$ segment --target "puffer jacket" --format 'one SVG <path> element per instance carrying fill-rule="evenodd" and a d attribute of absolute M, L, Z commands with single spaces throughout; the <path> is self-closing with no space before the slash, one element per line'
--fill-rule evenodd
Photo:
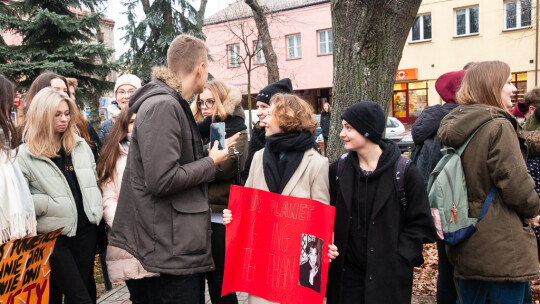
<path fill-rule="evenodd" d="M 208 272 L 214 270 L 210 247 L 211 233 L 207 183 L 215 178 L 215 166 L 212 158 L 204 156 L 202 140 L 188 102 L 181 96 L 182 88 L 181 80 L 165 67 L 153 68 L 153 80 L 130 96 L 130 107 L 137 115 L 135 120 L 127 163 L 124 173 L 113 226 L 109 241 L 112 246 L 120 247 L 136 257 L 147 271 L 173 275 L 185 275 Z"/>
<path fill-rule="evenodd" d="M 501 282 L 524 282 L 536 279 L 538 275 L 538 260 L 535 236 L 531 227 L 524 223 L 524 219 L 534 217 L 540 213 L 540 200 L 535 191 L 535 184 L 528 174 L 525 162 L 526 152 L 522 131 L 514 118 L 508 112 L 501 109 L 484 105 L 468 105 L 457 107 L 442 120 L 438 133 L 438 137 L 442 144 L 456 148 L 462 145 L 473 132 L 484 123 L 489 123 L 481 128 L 471 140 L 461 157 L 467 185 L 469 204 L 469 217 L 478 218 L 492 183 L 497 187 L 497 192 L 484 218 L 477 224 L 475 233 L 467 240 L 457 246 L 447 246 L 448 258 L 455 268 L 455 277 L 459 279 Z M 499 120 L 493 118 L 504 118 Z"/>
<path fill-rule="evenodd" d="M 446 103 L 442 105 L 429 106 L 424 110 L 412 126 L 412 137 L 414 142 L 414 146 L 411 157 L 412 162 L 416 166 L 423 178 L 425 187 L 427 188 L 429 177 L 436 165 L 442 157 L 440 150 L 441 146 L 437 137 L 437 133 L 441 120 L 453 109 L 459 105 L 451 103 Z"/>
<path fill-rule="evenodd" d="M 36 212 L 38 233 L 46 233 L 64 227 L 62 234 L 71 237 L 76 235 L 77 225 L 77 213 L 76 204 L 68 183 L 62 172 L 58 168 L 48 157 L 36 157 L 28 150 L 28 143 L 20 146 L 17 161 L 29 186 Z M 84 211 L 90 223 L 97 225 L 101 220 L 103 212 L 101 193 L 97 184 L 97 178 L 96 167 L 91 149 L 83 138 L 76 136 L 76 144 L 71 153 L 72 160 L 83 199 Z"/>
<path fill-rule="evenodd" d="M 132 279 L 139 279 L 147 277 L 158 276 L 158 274 L 147 272 L 142 266 L 134 257 L 124 250 L 117 247 L 108 245 L 106 253 L 106 260 L 109 276 L 111 282 L 119 282 Z M 115 214 L 123 175 L 127 160 L 127 153 L 121 144 L 119 146 L 121 153 L 116 162 L 116 169 L 112 179 L 102 184 L 101 187 L 103 195 L 103 217 L 107 225 L 113 228 L 113 222 Z"/>

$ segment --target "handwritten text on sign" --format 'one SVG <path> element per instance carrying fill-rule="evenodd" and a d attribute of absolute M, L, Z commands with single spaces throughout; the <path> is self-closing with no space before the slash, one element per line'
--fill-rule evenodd
<path fill-rule="evenodd" d="M 231 186 L 229 204 L 233 217 L 231 224 L 227 225 L 226 236 L 226 251 L 224 280 L 222 294 L 239 291 L 246 292 L 273 301 L 284 303 L 322 303 L 325 292 L 328 267 L 328 244 L 332 244 L 332 237 L 335 208 L 314 200 L 285 196 L 260 190 L 236 186 Z M 313 253 L 319 256 L 313 259 L 313 273 L 318 273 L 317 282 L 313 282 L 313 277 L 301 281 L 311 282 L 315 285 L 308 288 L 299 284 L 300 266 L 307 263 L 306 242 L 309 238 L 319 240 Z"/>
<path fill-rule="evenodd" d="M 53 250 L 56 239 L 60 233 L 61 229 L 49 233 L 36 236 L 13 240 L 0 245 L 0 303 L 12 304 L 17 303 L 24 303 L 28 304 L 41 303 L 46 304 L 49 300 L 49 285 L 50 267 L 49 260 Z"/>

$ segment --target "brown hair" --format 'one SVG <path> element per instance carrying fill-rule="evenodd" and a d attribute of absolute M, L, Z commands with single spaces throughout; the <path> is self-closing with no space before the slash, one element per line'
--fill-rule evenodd
<path fill-rule="evenodd" d="M 507 110 L 501 96 L 501 92 L 511 73 L 511 69 L 506 63 L 499 61 L 486 61 L 482 62 L 478 62 L 471 66 L 466 72 L 460 88 L 456 94 L 456 98 L 459 104 L 465 105 L 476 104 L 483 104 L 500 108 L 501 109 Z"/>
<path fill-rule="evenodd" d="M 527 107 L 532 106 L 536 107 L 540 105 L 540 87 L 538 87 L 531 90 L 526 93 L 524 99 L 527 106 Z"/>
<path fill-rule="evenodd" d="M 317 125 L 313 118 L 314 112 L 312 107 L 305 101 L 299 97 L 291 94 L 286 94 L 276 93 L 270 100 L 270 104 L 274 107 L 271 114 L 273 115 L 278 122 L 279 126 L 284 133 L 290 133 L 306 131 L 312 134 L 316 131 Z"/>
<path fill-rule="evenodd" d="M 69 88 L 68 82 L 66 78 L 62 76 L 52 72 L 46 72 L 39 75 L 32 83 L 26 95 L 25 100 L 25 109 L 24 113 L 25 115 L 29 108 L 35 95 L 41 90 L 46 87 L 50 87 L 52 79 L 58 79 L 62 80 L 66 84 L 66 88 Z M 77 111 L 77 116 L 71 116 L 75 120 L 79 135 L 84 138 L 88 145 L 92 148 L 95 143 L 91 142 L 90 136 L 88 130 L 88 124 L 86 120 L 80 111 Z"/>
<path fill-rule="evenodd" d="M 175 74 L 187 75 L 193 72 L 197 65 L 205 60 L 209 51 L 204 42 L 200 39 L 190 35 L 178 35 L 172 42 L 167 52 L 167 60 L 168 68 Z"/>
<path fill-rule="evenodd" d="M 13 109 L 14 91 L 14 86 L 4 75 L 0 74 L 0 128 L 4 135 L 0 137 L 0 153 L 6 151 L 9 158 L 12 147 L 13 148 L 17 148 L 19 144 L 19 137 L 17 133 L 16 128 L 11 118 L 11 113 Z"/>
<path fill-rule="evenodd" d="M 214 122 L 215 117 L 218 116 L 220 121 L 224 121 L 228 115 L 222 103 L 225 102 L 229 96 L 230 90 L 232 88 L 225 83 L 219 80 L 213 80 L 205 83 L 204 89 L 208 89 L 211 93 L 214 99 L 214 105 L 213 110 L 212 121 Z M 192 103 L 191 107 L 194 117 L 196 121 L 201 121 L 205 119 L 202 114 L 202 110 L 197 105 L 197 103 L 200 99 L 200 94 L 198 94 L 195 101 Z"/>
<path fill-rule="evenodd" d="M 69 89 L 69 86 L 74 86 L 72 87 L 77 88 L 78 84 L 78 80 L 75 78 L 66 78 L 68 86 Z"/>
<path fill-rule="evenodd" d="M 131 118 L 135 112 L 128 107 L 124 107 L 112 127 L 110 133 L 106 139 L 100 153 L 101 155 L 98 160 L 97 164 L 98 184 L 100 187 L 107 182 L 111 180 L 116 170 L 116 163 L 121 153 L 119 144 L 126 139 Z"/>

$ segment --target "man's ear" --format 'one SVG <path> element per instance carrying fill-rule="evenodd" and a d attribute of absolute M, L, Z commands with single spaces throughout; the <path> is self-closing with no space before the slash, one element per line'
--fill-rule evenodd
<path fill-rule="evenodd" d="M 534 112 L 536 108 L 535 106 L 529 106 L 529 113 L 532 113 L 530 114 L 534 113 Z"/>
<path fill-rule="evenodd" d="M 197 77 L 201 77 L 204 71 L 205 65 L 205 63 L 204 62 L 200 62 L 197 67 Z"/>

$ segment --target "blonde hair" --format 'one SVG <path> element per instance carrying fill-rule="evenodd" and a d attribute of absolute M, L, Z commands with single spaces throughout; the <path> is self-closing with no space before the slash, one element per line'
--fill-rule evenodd
<path fill-rule="evenodd" d="M 511 70 L 508 64 L 500 61 L 486 61 L 482 62 L 478 62 L 470 66 L 466 72 L 460 88 L 456 94 L 457 103 L 464 105 L 477 104 L 482 104 L 496 107 L 501 109 L 508 110 L 505 105 L 501 96 L 501 92 L 511 73 Z"/>
<path fill-rule="evenodd" d="M 218 116 L 222 122 L 227 118 L 228 114 L 223 104 L 229 97 L 229 94 L 232 88 L 227 84 L 222 81 L 218 80 L 207 81 L 203 89 L 208 89 L 212 95 L 214 99 L 214 104 L 212 117 L 212 121 L 214 121 L 215 117 Z M 191 108 L 196 121 L 200 121 L 204 120 L 202 113 L 202 109 L 198 108 L 197 103 L 200 99 L 200 93 L 192 104 Z"/>
<path fill-rule="evenodd" d="M 39 91 L 33 98 L 26 116 L 26 123 L 23 133 L 23 139 L 27 144 L 29 150 L 34 156 L 51 158 L 57 156 L 57 148 L 54 143 L 55 130 L 54 123 L 54 118 L 59 105 L 62 101 L 66 102 L 69 108 L 71 117 L 66 130 L 61 136 L 61 144 L 68 156 L 76 144 L 76 123 L 79 116 L 79 111 L 73 100 L 68 97 L 65 93 L 61 93 L 49 87 L 46 87 Z"/>
<path fill-rule="evenodd" d="M 290 133 L 306 131 L 312 134 L 316 131 L 317 125 L 313 118 L 314 112 L 312 107 L 305 101 L 299 97 L 291 94 L 285 94 L 277 93 L 271 97 L 270 104 L 274 107 L 271 114 L 277 121 L 279 126 L 284 133 Z"/>
<path fill-rule="evenodd" d="M 167 64 L 169 69 L 175 74 L 180 74 L 187 75 L 193 72 L 197 65 L 205 60 L 209 51 L 203 40 L 190 35 L 183 34 L 176 37 L 172 42 L 167 52 Z"/>

